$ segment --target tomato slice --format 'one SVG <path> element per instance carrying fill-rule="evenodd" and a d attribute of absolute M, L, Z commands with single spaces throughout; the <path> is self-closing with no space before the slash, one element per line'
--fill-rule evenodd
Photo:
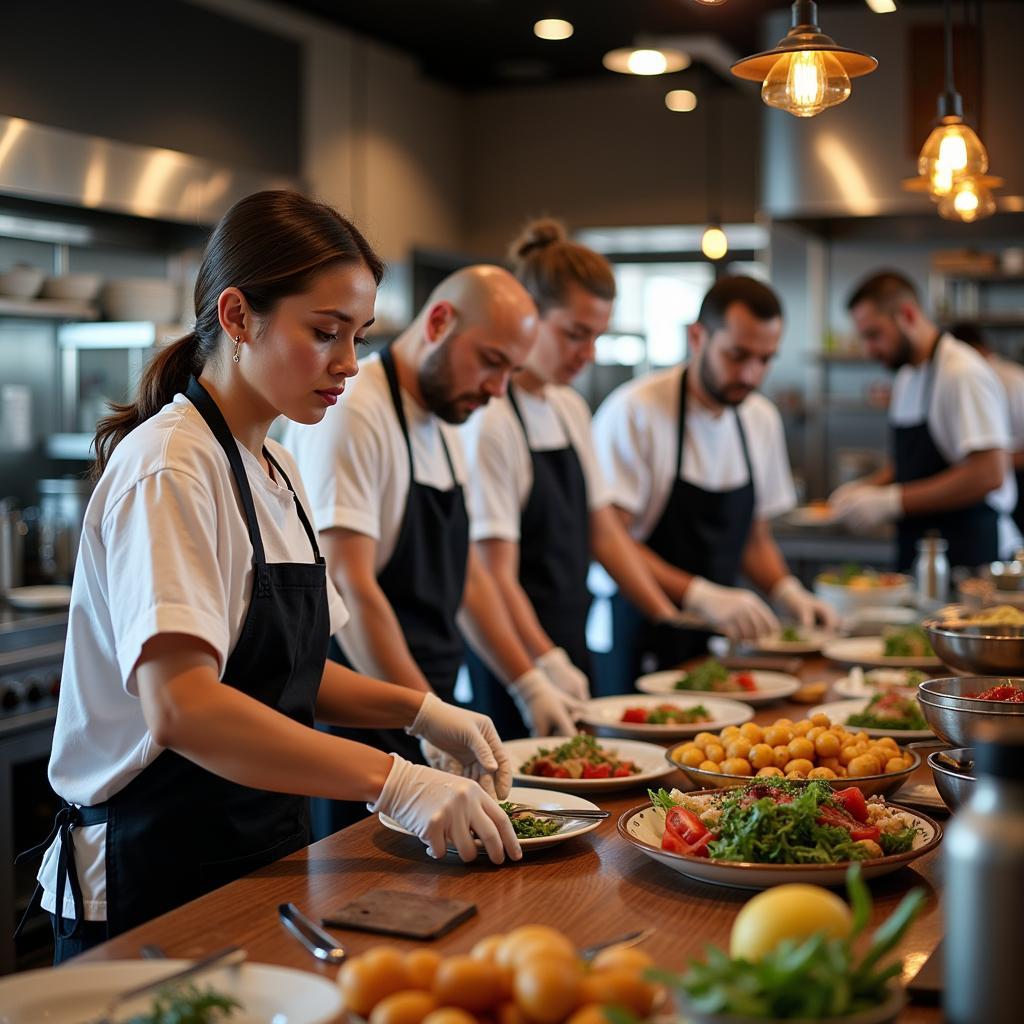
<path fill-rule="evenodd" d="M 612 772 L 612 777 L 617 778 L 628 777 L 636 773 L 631 762 L 626 762 L 621 764 Z"/>
<path fill-rule="evenodd" d="M 608 763 L 595 765 L 585 761 L 583 768 L 582 778 L 587 779 L 596 779 L 609 778 L 611 775 L 611 767 Z"/>
<path fill-rule="evenodd" d="M 833 793 L 833 797 L 840 806 L 857 821 L 863 823 L 868 820 L 866 801 L 863 792 L 855 786 L 851 786 Z"/>
<path fill-rule="evenodd" d="M 647 710 L 644 708 L 627 708 L 623 714 L 621 721 L 627 723 L 647 724 Z"/>
<path fill-rule="evenodd" d="M 756 690 L 756 685 L 755 681 L 751 675 L 747 673 L 741 673 L 734 676 L 735 681 L 745 692 L 752 692 Z"/>
<path fill-rule="evenodd" d="M 860 823 L 850 814 L 843 809 L 825 806 L 820 808 L 817 820 L 819 824 L 846 829 L 849 832 L 852 840 L 870 839 L 877 842 L 881 835 L 881 830 L 877 827 Z"/>
<path fill-rule="evenodd" d="M 674 807 L 669 810 L 666 816 L 666 825 L 662 840 L 662 848 L 679 854 L 702 857 L 709 857 L 707 846 L 715 837 L 694 813 L 683 807 Z"/>

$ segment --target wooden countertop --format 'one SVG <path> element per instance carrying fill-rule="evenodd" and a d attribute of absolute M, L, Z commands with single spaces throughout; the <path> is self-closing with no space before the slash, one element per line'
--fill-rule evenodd
<path fill-rule="evenodd" d="M 647 800 L 643 788 L 598 796 L 595 801 L 613 813 L 596 831 L 548 849 L 527 853 L 522 862 L 496 867 L 483 857 L 466 866 L 452 856 L 439 863 L 431 860 L 419 840 L 386 831 L 373 817 L 101 945 L 75 962 L 138 957 L 141 944 L 157 943 L 172 957 L 196 957 L 231 943 L 244 945 L 252 961 L 278 964 L 333 977 L 337 968 L 321 966 L 278 923 L 276 905 L 289 900 L 316 920 L 366 892 L 378 888 L 469 900 L 477 904 L 478 914 L 432 945 L 443 953 L 465 952 L 481 937 L 527 923 L 546 923 L 563 930 L 579 947 L 647 925 L 655 931 L 643 946 L 662 968 L 681 969 L 709 943 L 727 946 L 734 915 L 753 892 L 694 882 L 650 860 L 618 837 L 615 823 L 622 812 Z M 936 850 L 896 873 L 871 882 L 875 924 L 890 913 L 911 886 L 922 886 L 929 896 L 924 910 L 905 937 L 898 952 L 905 958 L 905 980 L 913 976 L 938 942 L 941 931 L 939 855 Z M 351 954 L 384 942 L 410 948 L 415 943 L 367 933 L 335 930 Z M 754 721 L 765 723 L 784 715 L 797 720 L 808 708 L 786 701 L 758 708 Z M 821 658 L 806 659 L 799 675 L 808 680 L 838 678 L 842 673 Z M 912 1024 L 941 1021 L 941 1012 L 937 1007 L 909 1006 L 899 1020 Z M 682 774 L 666 776 L 663 784 L 684 786 Z M 926 768 L 911 781 L 925 781 Z"/>

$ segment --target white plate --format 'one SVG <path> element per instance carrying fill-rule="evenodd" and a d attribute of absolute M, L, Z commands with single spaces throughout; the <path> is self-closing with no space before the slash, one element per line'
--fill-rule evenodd
<path fill-rule="evenodd" d="M 838 695 L 845 698 L 861 698 L 874 696 L 880 693 L 895 692 L 905 695 L 914 695 L 917 690 L 917 684 L 908 685 L 895 680 L 899 678 L 906 679 L 907 673 L 913 670 L 903 669 L 877 669 L 873 671 L 893 674 L 893 681 L 884 683 L 872 683 L 864 678 L 865 674 L 855 668 L 850 674 L 841 678 L 834 683 L 834 692 Z"/>
<path fill-rule="evenodd" d="M 593 779 L 559 779 L 520 774 L 519 767 L 542 748 L 551 749 L 569 741 L 570 737 L 545 737 L 503 741 L 503 745 L 512 761 L 515 781 L 528 786 L 538 786 L 566 792 L 590 793 L 644 786 L 670 773 L 673 769 L 665 761 L 664 748 L 653 744 L 634 740 L 619 739 L 602 742 L 604 749 L 625 760 L 632 760 L 641 770 L 639 774 L 621 778 Z"/>
<path fill-rule="evenodd" d="M 598 810 L 597 804 L 572 794 L 541 789 L 512 786 L 507 800 L 540 809 L 561 810 Z M 526 850 L 550 846 L 592 831 L 602 824 L 602 820 L 565 819 L 565 823 L 560 831 L 549 836 L 521 839 L 519 844 Z M 414 835 L 389 816 L 381 813 L 378 817 L 383 825 L 390 830 L 407 835 Z M 453 849 L 449 848 L 449 853 L 455 853 Z"/>
<path fill-rule="evenodd" d="M 812 654 L 821 650 L 824 645 L 834 638 L 834 634 L 828 632 L 812 630 L 801 630 L 805 638 L 797 641 L 783 640 L 780 635 L 742 642 L 742 648 L 756 652 L 795 655 Z"/>
<path fill-rule="evenodd" d="M 871 637 L 853 637 L 834 640 L 825 645 L 822 652 L 827 659 L 850 665 L 862 665 L 871 667 L 916 668 L 926 669 L 942 667 L 942 661 L 937 657 L 884 657 L 884 639 L 880 635 Z"/>
<path fill-rule="evenodd" d="M 753 691 L 738 691 L 734 694 L 714 694 L 715 699 L 737 700 L 750 705 L 758 705 L 778 700 L 789 696 L 798 690 L 802 684 L 795 676 L 771 671 L 754 670 L 741 673 L 753 677 L 757 689 Z M 684 676 L 684 671 L 662 671 L 643 676 L 636 680 L 636 690 L 647 694 L 670 695 L 674 699 L 677 695 L 691 698 L 703 695 L 693 690 L 674 690 L 675 682 Z"/>
<path fill-rule="evenodd" d="M 683 738 L 702 731 L 717 732 L 729 725 L 738 725 L 750 720 L 755 712 L 748 704 L 716 697 L 700 696 L 680 692 L 672 694 L 669 700 L 666 696 L 636 695 L 613 696 L 590 700 L 584 707 L 581 721 L 596 728 L 602 734 L 636 738 L 665 740 Z M 648 725 L 621 722 L 622 715 L 627 708 L 642 707 L 652 709 L 668 702 L 686 710 L 702 704 L 712 717 L 712 721 L 689 724 Z"/>
<path fill-rule="evenodd" d="M 860 698 L 852 700 L 841 701 L 818 705 L 807 712 L 807 718 L 822 712 L 834 722 L 846 726 L 846 718 L 850 715 L 863 711 L 871 699 Z M 875 727 L 847 726 L 850 730 L 861 731 L 872 737 L 891 737 L 895 739 L 908 741 L 933 738 L 934 734 L 931 729 L 909 730 L 888 729 Z"/>
<path fill-rule="evenodd" d="M 838 521 L 836 513 L 830 506 L 814 505 L 804 505 L 796 508 L 783 517 L 789 525 L 801 527 L 826 527 L 835 525 Z"/>
<path fill-rule="evenodd" d="M 6 598 L 13 607 L 26 610 L 59 609 L 69 607 L 72 591 L 70 586 L 50 585 L 48 586 L 31 586 L 11 589 L 6 593 Z"/>
<path fill-rule="evenodd" d="M 843 886 L 849 861 L 833 865 L 768 865 L 743 862 L 715 861 L 709 859 L 672 853 L 661 849 L 664 818 L 650 803 L 625 811 L 618 821 L 618 832 L 626 841 L 652 859 L 679 873 L 698 881 L 745 889 L 762 889 L 785 883 L 798 883 Z M 861 862 L 863 876 L 869 879 L 895 871 L 933 848 L 941 840 L 942 831 L 939 825 L 926 816 L 889 803 L 909 824 L 920 828 L 912 851 Z"/>
<path fill-rule="evenodd" d="M 0 980 L 0 1024 L 77 1024 L 101 1016 L 112 996 L 188 967 L 191 961 L 179 960 L 140 961 L 126 960 L 24 972 Z M 210 987 L 241 1002 L 244 1008 L 227 1019 L 233 1024 L 320 1024 L 334 1020 L 343 1007 L 338 986 L 332 981 L 309 972 L 276 966 L 246 962 L 237 968 L 227 968 L 203 974 L 196 982 L 200 988 Z M 125 1005 L 128 1014 L 145 1012 L 152 1003 L 152 996 Z"/>

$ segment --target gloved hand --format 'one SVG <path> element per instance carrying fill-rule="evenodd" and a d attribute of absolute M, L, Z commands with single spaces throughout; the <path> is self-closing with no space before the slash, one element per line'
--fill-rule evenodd
<path fill-rule="evenodd" d="M 838 615 L 832 607 L 812 594 L 791 574 L 780 579 L 772 589 L 770 596 L 773 603 L 782 606 L 802 627 L 811 627 L 818 623 L 828 630 L 834 630 L 838 624 Z"/>
<path fill-rule="evenodd" d="M 872 486 L 863 479 L 854 479 L 837 487 L 830 495 L 828 499 L 829 506 L 833 506 L 842 502 L 851 494 L 857 490 L 865 487 Z"/>
<path fill-rule="evenodd" d="M 472 780 L 408 762 L 396 754 L 391 754 L 393 763 L 382 790 L 375 803 L 367 805 L 369 811 L 385 813 L 420 838 L 428 848 L 430 856 L 439 859 L 445 856 L 449 845 L 453 846 L 465 863 L 474 860 L 479 853 L 473 837 L 479 838 L 492 862 L 500 865 L 507 854 L 512 861 L 521 859 L 521 847 L 508 817 L 496 802 Z"/>
<path fill-rule="evenodd" d="M 590 699 L 589 681 L 586 675 L 572 663 L 564 649 L 560 647 L 553 647 L 535 660 L 535 667 L 542 670 L 557 689 L 577 702 L 584 702 Z"/>
<path fill-rule="evenodd" d="M 576 732 L 575 724 L 568 705 L 573 704 L 572 699 L 555 688 L 541 668 L 533 668 L 508 685 L 508 691 L 525 723 L 533 736 L 573 736 Z"/>
<path fill-rule="evenodd" d="M 423 740 L 447 754 L 459 764 L 459 773 L 481 779 L 487 776 L 493 776 L 493 783 L 485 788 L 492 788 L 498 794 L 506 794 L 511 784 L 511 764 L 492 722 L 487 716 L 443 702 L 434 693 L 427 693 L 414 720 L 405 730 L 408 734 Z M 425 748 L 424 754 L 432 765 L 436 757 Z"/>
<path fill-rule="evenodd" d="M 780 627 L 777 618 L 768 606 L 754 593 L 745 589 L 718 585 L 696 575 L 692 580 L 684 596 L 683 608 L 701 616 L 730 639 L 752 639 L 777 633 Z"/>
<path fill-rule="evenodd" d="M 507 799 L 512 784 L 512 771 L 511 764 L 507 762 L 499 767 L 498 772 L 493 774 L 484 770 L 478 761 L 468 765 L 462 765 L 456 758 L 425 740 L 420 740 L 421 753 L 428 765 L 435 769 L 475 780 L 489 796 L 499 801 Z"/>
<path fill-rule="evenodd" d="M 854 530 L 863 531 L 877 527 L 887 522 L 901 518 L 903 514 L 902 497 L 902 488 L 898 483 L 883 486 L 863 485 L 842 494 L 833 504 L 837 518 Z"/>

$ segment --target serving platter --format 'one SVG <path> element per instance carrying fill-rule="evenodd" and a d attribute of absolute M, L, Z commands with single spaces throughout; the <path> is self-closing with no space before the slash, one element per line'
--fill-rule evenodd
<path fill-rule="evenodd" d="M 617 826 L 620 837 L 645 855 L 668 868 L 693 880 L 742 889 L 763 889 L 786 883 L 800 883 L 839 887 L 844 885 L 846 872 L 851 862 L 842 862 L 832 865 L 779 865 L 744 862 L 720 861 L 674 853 L 661 848 L 661 839 L 664 829 L 664 814 L 649 802 L 625 811 L 619 819 Z M 926 815 L 894 804 L 888 804 L 910 825 L 919 829 L 912 851 L 859 862 L 866 879 L 878 877 L 895 871 L 935 848 L 941 840 L 942 831 L 938 823 Z"/>
<path fill-rule="evenodd" d="M 776 635 L 742 642 L 741 646 L 746 650 L 757 653 L 793 655 L 807 655 L 819 652 L 825 644 L 834 638 L 834 634 L 823 630 L 809 630 L 799 629 L 801 639 L 795 640 L 783 639 L 781 633 Z"/>
<path fill-rule="evenodd" d="M 581 718 L 584 723 L 595 728 L 599 734 L 642 739 L 671 740 L 694 735 L 702 731 L 717 732 L 729 725 L 738 725 L 750 720 L 755 712 L 748 704 L 722 698 L 702 695 L 698 696 L 679 692 L 661 696 L 638 694 L 593 699 L 585 704 Z M 688 710 L 702 704 L 711 716 L 711 720 L 694 723 L 661 724 L 651 725 L 621 721 L 623 713 L 630 708 L 653 710 L 664 703 Z"/>
<path fill-rule="evenodd" d="M 831 721 L 842 725 L 852 731 L 863 732 L 872 737 L 890 737 L 898 741 L 910 741 L 935 738 L 931 728 L 917 729 L 892 729 L 870 726 L 848 726 L 846 720 L 850 715 L 862 712 L 870 701 L 871 697 L 825 703 L 812 708 L 808 713 L 809 717 L 819 713 L 827 715 Z"/>
<path fill-rule="evenodd" d="M 733 694 L 708 694 L 719 698 L 740 701 L 745 704 L 756 706 L 786 698 L 796 692 L 802 684 L 795 676 L 775 671 L 753 670 L 731 673 L 752 676 L 756 687 L 755 691 L 737 691 Z M 670 696 L 674 699 L 678 696 L 701 697 L 702 692 L 675 688 L 675 683 L 686 676 L 685 671 L 662 671 L 642 676 L 635 681 L 637 691 L 647 694 Z"/>
<path fill-rule="evenodd" d="M 564 779 L 530 775 L 519 771 L 519 767 L 542 750 L 550 750 L 570 741 L 572 737 L 532 737 L 502 742 L 512 762 L 514 780 L 519 784 L 581 794 L 612 791 L 647 785 L 668 774 L 674 769 L 664 761 L 664 747 L 637 740 L 617 739 L 601 744 L 607 753 L 625 760 L 632 760 L 640 770 L 639 774 L 618 778 L 589 779 L 579 778 Z"/>
<path fill-rule="evenodd" d="M 941 668 L 943 663 L 937 656 L 895 657 L 884 656 L 884 638 L 879 636 L 841 638 L 831 641 L 823 647 L 822 652 L 827 659 L 844 664 L 886 668 L 909 668 L 932 669 Z"/>

